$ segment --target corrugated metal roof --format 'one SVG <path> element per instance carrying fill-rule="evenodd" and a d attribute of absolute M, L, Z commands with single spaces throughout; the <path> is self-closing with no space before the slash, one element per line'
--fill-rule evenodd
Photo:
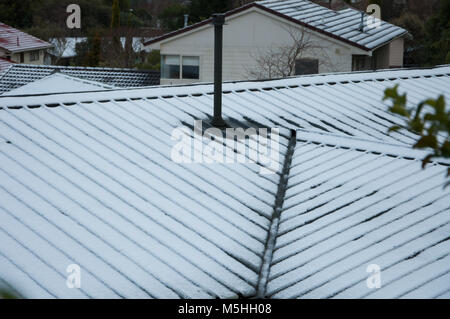
<path fill-rule="evenodd" d="M 401 147 L 339 137 L 298 132 L 298 140 L 292 163 L 285 201 L 281 215 L 267 291 L 267 295 L 276 298 L 393 298 L 410 297 L 435 298 L 450 292 L 450 281 L 445 280 L 450 272 L 450 189 L 444 190 L 445 177 L 448 166 L 435 163 L 425 170 L 421 169 L 421 160 L 426 154 Z M 368 276 L 367 267 L 373 264 L 381 266 L 382 285 L 380 289 L 368 289 L 366 282 Z"/>
<path fill-rule="evenodd" d="M 10 26 L 0 22 L 0 47 L 10 52 L 19 52 L 32 50 L 43 49 L 51 48 L 53 45 L 26 33 L 16 29 Z"/>
<path fill-rule="evenodd" d="M 391 143 L 402 143 L 412 145 L 416 137 L 412 133 L 402 132 L 386 133 L 393 124 L 403 124 L 403 120 L 387 111 L 387 103 L 381 101 L 385 89 L 400 83 L 400 92 L 407 91 L 410 105 L 416 104 L 425 99 L 443 94 L 450 100 L 449 84 L 450 66 L 418 70 L 397 70 L 335 74 L 295 77 L 282 80 L 228 83 L 224 83 L 224 116 L 240 123 L 245 122 L 249 119 L 266 127 L 283 127 L 289 129 L 300 129 L 341 134 Z M 149 89 L 140 89 L 91 94 L 32 97 L 21 100 L 21 104 L 55 103 L 55 97 L 64 102 L 75 102 L 80 99 L 92 100 L 123 99 L 125 95 L 139 98 L 157 97 L 157 101 L 169 100 L 162 97 L 171 96 L 181 103 L 193 103 L 199 107 L 204 118 L 211 113 L 210 106 L 212 99 L 213 86 L 209 84 L 172 87 L 161 87 Z M 1 104 L 15 106 L 17 100 L 3 96 Z"/>
<path fill-rule="evenodd" d="M 173 128 L 192 126 L 194 119 L 209 120 L 212 112 L 212 85 L 199 85 L 21 97 L 0 97 L 0 270 L 0 280 L 14 286 L 27 297 L 115 298 L 120 297 L 248 297 L 261 293 L 265 277 L 268 281 L 267 294 L 273 297 L 318 296 L 322 297 L 359 296 L 378 292 L 363 290 L 361 283 L 367 262 L 379 263 L 386 271 L 383 293 L 397 297 L 408 291 L 416 296 L 442 295 L 450 288 L 449 284 L 432 287 L 415 273 L 434 269 L 428 275 L 431 283 L 447 276 L 450 266 L 446 261 L 449 211 L 447 191 L 442 190 L 445 165 L 435 163 L 423 172 L 419 164 L 425 152 L 409 150 L 415 136 L 402 132 L 387 135 L 387 127 L 403 121 L 386 111 L 387 107 L 381 100 L 383 88 L 399 83 L 412 102 L 444 93 L 448 99 L 449 66 L 431 69 L 301 77 L 274 81 L 230 83 L 224 84 L 224 110 L 226 119 L 237 126 L 281 127 L 281 161 L 293 152 L 287 188 L 281 184 L 281 168 L 273 175 L 260 175 L 258 164 L 176 164 L 170 159 Z M 82 267 L 82 289 L 66 289 L 66 266 L 76 263 Z M 270 273 L 260 272 L 269 248 L 266 243 L 269 233 L 277 240 Z M 276 227 L 277 197 L 284 189 L 286 193 L 278 232 Z M 286 128 L 298 130 L 296 146 Z"/>
<path fill-rule="evenodd" d="M 135 87 L 151 86 L 160 84 L 160 72 L 129 69 L 111 68 L 77 67 L 54 66 L 44 65 L 35 65 L 15 64 L 8 69 L 4 74 L 0 76 L 0 94 L 17 88 L 50 75 L 55 72 L 59 72 L 70 76 L 80 78 L 85 80 L 99 82 L 111 86 L 128 88 Z"/>
<path fill-rule="evenodd" d="M 314 3 L 307 0 L 268 0 L 264 1 L 258 1 L 257 3 L 270 9 L 292 18 L 300 21 L 318 29 L 349 41 L 366 48 L 372 50 L 402 35 L 407 34 L 407 30 L 402 28 L 380 20 L 373 20 L 380 23 L 379 27 L 370 28 L 368 23 L 369 15 L 364 14 L 364 30 L 360 32 L 361 18 L 361 12 L 352 8 L 336 11 Z"/>
<path fill-rule="evenodd" d="M 80 92 L 95 91 L 112 89 L 116 89 L 118 88 L 101 83 L 73 77 L 60 73 L 55 73 L 20 87 L 4 93 L 5 96 L 32 95 L 41 94 L 60 93 L 69 91 L 72 92 Z"/>

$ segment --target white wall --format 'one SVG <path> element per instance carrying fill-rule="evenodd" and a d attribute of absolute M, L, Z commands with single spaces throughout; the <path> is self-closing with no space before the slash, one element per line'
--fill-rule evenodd
<path fill-rule="evenodd" d="M 391 68 L 396 67 L 402 67 L 403 65 L 404 49 L 404 38 L 398 38 L 390 43 L 390 48 L 389 65 Z"/>
<path fill-rule="evenodd" d="M 377 61 L 376 65 L 378 69 L 388 69 L 390 66 L 390 48 L 389 44 L 380 48 L 375 51 L 376 52 L 375 55 L 377 59 Z"/>
<path fill-rule="evenodd" d="M 40 65 L 44 64 L 44 60 L 45 54 L 44 50 L 39 50 L 39 59 L 35 61 L 31 61 L 30 58 L 30 51 L 28 51 L 24 52 L 24 64 Z M 4 51 L 5 50 L 0 49 L 0 57 L 5 57 L 10 56 L 12 61 L 16 62 L 17 63 L 21 63 L 20 59 L 21 53 L 17 53 L 9 54 Z"/>
<path fill-rule="evenodd" d="M 296 29 L 301 31 L 301 27 L 286 20 L 270 14 L 256 8 L 254 8 L 229 18 L 224 27 L 223 77 L 225 81 L 252 79 L 248 71 L 255 67 L 255 55 L 263 54 L 270 47 L 278 48 L 285 45 L 292 45 L 292 40 L 288 30 Z M 173 84 L 197 82 L 213 82 L 214 52 L 213 48 L 214 40 L 214 30 L 212 26 L 203 26 L 196 31 L 167 39 L 156 45 L 151 45 L 149 49 L 160 49 L 162 55 L 183 55 L 200 56 L 200 80 L 173 80 L 161 79 L 161 84 Z M 329 62 L 319 64 L 319 73 L 330 72 L 351 71 L 352 65 L 352 54 L 367 54 L 367 52 L 328 37 L 320 33 L 315 33 L 306 28 L 305 32 L 309 34 L 311 42 L 320 43 L 321 49 L 303 53 L 302 58 L 318 58 Z"/>

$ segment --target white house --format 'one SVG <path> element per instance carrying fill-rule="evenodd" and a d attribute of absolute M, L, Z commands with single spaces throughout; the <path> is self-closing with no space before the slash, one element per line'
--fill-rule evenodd
<path fill-rule="evenodd" d="M 19 63 L 23 63 L 37 65 L 43 65 L 45 60 L 46 50 L 53 47 L 53 45 L 26 33 L 0 22 L 0 57 L 12 62 Z"/>
<path fill-rule="evenodd" d="M 265 54 L 293 45 L 293 34 L 302 35 L 312 44 L 298 56 L 291 75 L 392 68 L 403 67 L 403 42 L 408 31 L 350 8 L 337 11 L 318 5 L 306 0 L 290 0 L 286 1 L 268 0 L 249 4 L 226 13 L 226 24 L 224 28 L 224 49 L 223 74 L 224 80 L 256 79 L 255 72 L 262 66 L 258 63 Z M 175 84 L 197 82 L 208 82 L 213 80 L 214 31 L 210 19 L 145 42 L 144 47 L 151 50 L 160 50 L 162 55 L 161 72 L 161 84 Z"/>

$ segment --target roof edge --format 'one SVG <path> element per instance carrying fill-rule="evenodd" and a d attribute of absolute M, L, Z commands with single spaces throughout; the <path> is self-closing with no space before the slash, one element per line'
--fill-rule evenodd
<path fill-rule="evenodd" d="M 18 53 L 32 51 L 38 50 L 42 50 L 49 49 L 54 47 L 54 45 L 50 44 L 46 45 L 32 47 L 25 49 L 15 50 L 11 50 L 4 48 L 7 51 L 13 53 Z"/>
<path fill-rule="evenodd" d="M 48 68 L 62 70 L 68 70 L 91 71 L 103 71 L 118 72 L 141 73 L 146 73 L 153 74 L 160 73 L 160 71 L 152 70 L 145 70 L 126 68 L 116 68 L 98 67 L 94 67 L 72 66 L 49 65 L 40 65 L 26 64 L 16 63 L 11 67 L 20 68 Z"/>

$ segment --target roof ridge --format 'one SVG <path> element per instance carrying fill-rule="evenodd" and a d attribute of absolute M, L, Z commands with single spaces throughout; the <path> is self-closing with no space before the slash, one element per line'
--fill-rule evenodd
<path fill-rule="evenodd" d="M 369 81 L 378 81 L 419 78 L 424 77 L 450 75 L 450 64 L 431 67 L 409 69 L 407 68 L 354 72 L 339 72 L 314 75 L 298 76 L 277 79 L 257 80 L 230 81 L 224 82 L 223 94 L 234 92 L 237 93 L 248 91 L 264 91 L 281 88 L 294 88 L 302 86 L 307 86 L 329 84 L 333 85 L 337 83 L 342 84 L 355 83 Z M 163 98 L 167 96 L 175 96 L 212 94 L 212 87 L 213 83 L 208 82 L 198 83 L 170 86 L 172 85 L 157 85 L 151 86 L 113 89 L 107 91 L 118 93 L 125 91 L 128 93 L 146 90 L 151 92 L 145 92 L 146 96 L 151 96 L 157 98 Z M 58 95 L 63 96 L 74 92 L 62 92 L 54 94 L 42 94 L 28 95 L 29 97 L 36 96 L 51 96 Z M 177 88 L 185 90 L 180 91 L 176 94 L 171 93 Z M 8 97 L 0 95 L 0 101 Z M 200 88 L 196 93 L 192 88 Z M 120 98 L 108 96 L 109 99 Z M 144 94 L 140 94 L 136 97 L 142 97 Z M 15 67 L 15 64 L 9 68 Z M 84 92 L 78 92 L 79 95 Z"/>

